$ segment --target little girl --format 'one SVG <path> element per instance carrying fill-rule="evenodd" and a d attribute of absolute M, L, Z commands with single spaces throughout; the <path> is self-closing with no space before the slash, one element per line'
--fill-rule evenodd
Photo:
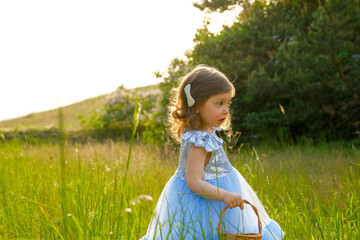
<path fill-rule="evenodd" d="M 251 206 L 243 203 L 244 198 L 257 208 L 262 228 L 262 239 L 283 239 L 284 233 L 278 223 L 269 217 L 255 193 L 237 169 L 232 166 L 224 151 L 222 144 L 223 140 L 214 132 L 230 128 L 230 111 L 229 106 L 232 98 L 235 94 L 235 88 L 224 74 L 213 68 L 202 66 L 198 66 L 185 76 L 181 81 L 176 95 L 169 105 L 169 114 L 170 132 L 173 138 L 181 143 L 179 165 L 175 173 L 165 186 L 159 198 L 145 235 L 139 240 L 166 239 L 220 239 L 219 233 L 217 229 L 221 217 L 221 233 L 259 233 L 258 218 Z M 229 206 L 222 218 L 221 213 L 225 206 Z"/>

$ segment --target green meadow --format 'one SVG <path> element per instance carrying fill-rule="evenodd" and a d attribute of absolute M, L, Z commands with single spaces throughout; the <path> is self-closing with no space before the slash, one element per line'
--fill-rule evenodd
<path fill-rule="evenodd" d="M 172 59 L 166 70 L 154 72 L 154 76 L 160 80 L 159 84 L 131 89 L 120 86 L 112 93 L 92 98 L 67 106 L 0 122 L 0 239 L 117 239 L 136 240 L 144 236 L 162 190 L 178 168 L 180 145 L 174 146 L 165 131 L 166 113 L 170 98 L 178 86 L 178 80 L 196 66 L 202 64 L 215 67 L 228 76 L 236 90 L 231 106 L 234 131 L 244 131 L 237 144 L 227 138 L 224 145 L 228 158 L 244 177 L 257 194 L 269 216 L 280 224 L 287 240 L 360 239 L 360 111 L 360 44 L 360 0 L 341 1 L 337 0 L 309 1 L 288 0 L 268 1 L 219 0 L 205 1 L 194 1 L 193 6 L 206 13 L 221 13 L 237 6 L 242 8 L 234 23 L 215 33 L 210 31 L 210 18 L 205 17 L 203 25 L 193 37 L 194 46 L 181 57 Z M 141 81 L 135 72 L 130 81 Z M 145 38 L 133 43 L 146 42 Z"/>
<path fill-rule="evenodd" d="M 12 140 L 1 144 L 0 153 L 0 239 L 138 239 L 146 233 L 146 229 L 158 198 L 165 184 L 175 171 L 178 163 L 178 150 L 165 145 L 161 147 L 132 142 L 116 142 L 109 140 L 101 143 L 93 141 L 82 143 L 71 143 L 67 142 L 31 144 L 23 141 Z M 237 149 L 227 150 L 230 161 L 243 175 L 258 195 L 270 217 L 278 222 L 286 234 L 286 239 L 360 239 L 360 206 L 359 202 L 360 190 L 360 150 L 349 144 L 343 142 L 323 143 L 308 142 L 303 144 L 278 146 L 269 143 L 251 147 L 246 144 Z"/>
<path fill-rule="evenodd" d="M 133 117 L 131 137 L 129 141 L 105 139 L 97 140 L 88 137 L 86 141 L 75 141 L 66 135 L 68 128 L 72 130 L 68 122 L 77 122 L 67 112 L 74 112 L 73 108 L 85 115 L 83 104 L 88 104 L 88 100 L 63 109 L 53 110 L 49 118 L 48 112 L 34 114 L 30 118 L 51 122 L 58 122 L 58 139 L 49 140 L 29 138 L 7 138 L 7 133 L 2 134 L 0 140 L 0 239 L 138 239 L 145 234 L 158 199 L 166 183 L 175 172 L 178 166 L 179 146 L 145 144 L 138 138 L 137 127 L 140 123 L 141 108 L 136 107 Z M 294 145 L 291 141 L 278 141 L 274 138 L 260 143 L 244 143 L 237 147 L 228 146 L 224 140 L 224 147 L 231 162 L 240 172 L 254 189 L 270 217 L 277 221 L 286 234 L 284 239 L 360 239 L 360 197 L 360 150 L 356 142 L 313 140 L 304 138 Z M 36 121 L 26 123 L 26 117 L 5 122 L 11 126 L 32 126 Z"/>

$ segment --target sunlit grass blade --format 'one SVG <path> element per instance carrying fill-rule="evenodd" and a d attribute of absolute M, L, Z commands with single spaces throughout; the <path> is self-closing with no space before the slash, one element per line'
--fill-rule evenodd
<path fill-rule="evenodd" d="M 60 153 L 59 157 L 60 167 L 60 191 L 61 199 L 60 199 L 62 210 L 63 216 L 67 216 L 68 213 L 69 215 L 69 209 L 68 204 L 69 200 L 67 197 L 67 176 L 66 167 L 65 150 L 65 146 L 66 136 L 64 128 L 64 123 L 63 110 L 60 106 L 58 109 L 59 129 L 59 147 Z M 68 235 L 68 227 L 69 221 L 68 223 L 68 218 L 64 218 L 63 225 L 63 234 L 66 239 Z"/>
<path fill-rule="evenodd" d="M 132 132 L 130 141 L 130 145 L 127 159 L 125 171 L 121 187 L 120 206 L 120 212 L 123 208 L 124 204 L 124 200 L 126 185 L 127 176 L 130 163 L 132 148 L 134 143 L 134 139 L 137 127 L 139 123 L 141 109 L 141 105 L 138 100 L 139 99 L 136 99 L 134 112 L 133 116 L 132 127 Z M 120 228 L 121 224 L 122 226 L 122 221 L 117 221 L 116 226 L 116 233 L 119 234 Z"/>

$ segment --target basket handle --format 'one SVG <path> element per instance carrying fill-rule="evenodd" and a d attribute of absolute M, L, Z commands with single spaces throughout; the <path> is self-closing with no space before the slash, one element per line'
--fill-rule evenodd
<path fill-rule="evenodd" d="M 259 233 L 261 236 L 262 232 L 262 223 L 261 223 L 257 208 L 252 204 L 246 200 L 244 199 L 243 198 L 243 203 L 249 204 L 251 206 L 258 218 L 258 223 Z M 221 228 L 222 218 L 224 215 L 228 207 L 229 206 L 225 206 L 222 211 L 220 220 L 218 224 L 218 228 L 219 232 L 221 232 Z"/>

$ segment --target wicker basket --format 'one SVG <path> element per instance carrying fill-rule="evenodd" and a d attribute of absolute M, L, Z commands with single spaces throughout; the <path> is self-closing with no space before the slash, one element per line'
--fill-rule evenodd
<path fill-rule="evenodd" d="M 256 214 L 258 218 L 258 223 L 259 233 L 221 233 L 221 228 L 222 218 L 224 215 L 228 207 L 229 206 L 224 207 L 224 208 L 222 211 L 220 220 L 218 224 L 218 233 L 224 238 L 222 239 L 233 240 L 237 239 L 248 240 L 261 240 L 262 236 L 262 226 L 258 212 L 257 208 L 252 204 L 246 200 L 243 199 L 243 203 L 249 204 L 252 208 Z"/>

